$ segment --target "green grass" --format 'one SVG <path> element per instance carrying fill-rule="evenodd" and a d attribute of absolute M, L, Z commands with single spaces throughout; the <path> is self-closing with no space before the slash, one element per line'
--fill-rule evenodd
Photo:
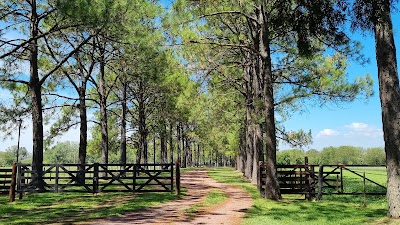
<path fill-rule="evenodd" d="M 255 185 L 250 183 L 246 180 L 241 178 L 240 174 L 231 168 L 217 168 L 209 170 L 209 175 L 216 180 L 222 182 L 231 184 L 239 187 L 251 194 L 254 204 L 246 214 L 243 224 L 248 224 L 291 225 L 318 225 L 365 224 L 380 224 L 386 220 L 386 200 L 385 196 L 367 196 L 367 208 L 363 207 L 363 196 L 349 196 L 327 195 L 323 195 L 323 201 L 319 202 L 315 201 L 305 201 L 303 196 L 299 195 L 283 195 L 283 201 L 274 201 L 262 198 L 259 193 Z M 349 182 L 347 178 L 351 178 L 351 174 L 347 176 L 344 182 Z M 360 179 L 358 185 L 362 185 L 362 179 Z M 354 186 L 358 184 L 354 182 L 350 185 Z"/>
<path fill-rule="evenodd" d="M 227 199 L 227 195 L 224 193 L 220 191 L 216 190 L 213 190 L 209 192 L 205 200 L 205 203 L 209 206 L 216 204 L 218 204 L 222 202 L 226 199 Z"/>
<path fill-rule="evenodd" d="M 180 168 L 180 172 L 182 173 L 189 172 L 194 170 L 198 170 L 202 168 L 200 167 L 188 167 L 186 168 Z M 174 172 L 175 174 L 175 171 Z"/>
<path fill-rule="evenodd" d="M 355 174 L 349 170 L 343 169 L 343 191 L 346 193 L 363 193 L 363 180 L 362 176 L 363 176 L 365 172 L 366 179 L 367 178 L 385 187 L 386 187 L 386 169 L 383 167 L 353 167 L 349 166 L 348 168 L 353 171 L 360 175 Z M 367 193 L 381 193 L 385 194 L 386 189 L 379 186 L 367 180 L 365 187 Z M 326 178 L 337 180 L 335 179 L 340 179 L 339 175 L 330 175 Z M 330 189 L 325 188 L 323 192 L 333 193 L 338 190 Z M 329 181 L 329 185 L 330 184 L 334 186 L 341 184 L 334 181 Z M 334 170 L 327 168 L 323 171 L 329 171 Z M 337 172 L 340 170 L 336 170 Z"/>
<path fill-rule="evenodd" d="M 209 192 L 206 197 L 203 201 L 188 208 L 184 210 L 184 212 L 189 218 L 193 218 L 196 214 L 206 209 L 222 202 L 226 199 L 227 199 L 227 194 L 224 193 L 224 192 L 214 189 Z"/>
<path fill-rule="evenodd" d="M 359 174 L 362 175 L 365 173 L 366 178 L 370 179 L 386 187 L 387 178 L 386 173 L 386 169 L 383 167 L 368 168 L 368 167 L 364 168 L 360 167 L 361 168 L 355 168 L 349 167 L 350 169 Z M 344 191 L 347 192 L 362 192 L 363 187 L 362 182 L 363 184 L 363 178 L 349 171 L 344 170 L 343 172 L 344 180 Z M 367 180 L 366 181 L 366 192 L 385 192 L 385 189 L 382 188 L 374 184 Z"/>
<path fill-rule="evenodd" d="M 101 218 L 121 215 L 127 212 L 157 205 L 167 201 L 176 199 L 180 197 L 170 193 L 145 193 L 136 195 L 131 193 L 101 193 L 96 195 L 79 193 L 42 193 L 38 194 L 31 194 L 24 196 L 24 198 L 13 203 L 8 203 L 8 196 L 0 196 L 0 224 L 36 224 L 61 223 L 68 224 L 72 222 L 85 221 Z"/>

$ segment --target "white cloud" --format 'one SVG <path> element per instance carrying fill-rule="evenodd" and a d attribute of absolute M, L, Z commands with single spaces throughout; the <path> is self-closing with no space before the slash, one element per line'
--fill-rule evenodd
<path fill-rule="evenodd" d="M 329 129 L 325 129 L 321 131 L 315 136 L 318 138 L 328 136 L 336 136 L 340 135 L 340 132 L 339 132 L 335 130 Z"/>
<path fill-rule="evenodd" d="M 345 136 L 361 136 L 374 138 L 383 137 L 383 132 L 381 128 L 377 128 L 373 126 L 364 123 L 354 122 L 352 123 L 344 126 L 349 130 L 346 131 Z"/>
<path fill-rule="evenodd" d="M 377 124 L 371 124 L 355 121 L 357 122 L 344 123 L 331 126 L 328 128 L 313 130 L 313 143 L 305 148 L 321 150 L 326 147 L 331 146 L 341 146 L 346 145 L 364 147 L 362 148 L 379 147 L 384 147 L 383 133 L 382 129 L 379 123 Z M 278 147 L 281 149 L 289 149 L 292 147 L 283 143 Z"/>
<path fill-rule="evenodd" d="M 369 125 L 364 123 L 352 122 L 354 123 L 348 124 L 350 125 L 345 125 L 345 127 L 353 130 L 363 130 L 369 127 Z"/>

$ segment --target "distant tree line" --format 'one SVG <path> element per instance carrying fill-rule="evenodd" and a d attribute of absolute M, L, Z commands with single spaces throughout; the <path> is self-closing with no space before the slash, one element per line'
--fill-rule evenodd
<path fill-rule="evenodd" d="M 320 151 L 313 149 L 305 151 L 298 149 L 294 149 L 279 151 L 277 153 L 277 164 L 281 165 L 298 164 L 304 164 L 304 158 L 307 156 L 309 160 L 309 164 L 333 164 L 356 165 L 385 165 L 385 152 L 383 148 L 366 148 L 350 146 L 330 147 L 325 147 Z"/>
<path fill-rule="evenodd" d="M 64 164 L 68 163 L 75 164 L 79 163 L 78 157 L 79 155 L 79 142 L 66 141 L 64 142 L 59 142 L 53 146 L 46 148 L 44 152 L 44 158 L 43 162 L 53 164 L 55 163 Z M 16 162 L 17 150 L 17 145 L 6 148 L 4 151 L 0 151 L 0 167 L 7 167 L 11 166 L 13 162 Z M 19 149 L 19 163 L 31 163 L 32 155 L 24 146 Z M 101 155 L 97 152 L 93 151 L 89 151 L 87 155 L 87 163 L 93 163 L 101 161 Z M 116 151 L 115 152 L 110 153 L 110 163 L 119 163 L 119 156 Z M 134 163 L 134 149 L 129 148 L 127 152 L 129 158 L 128 163 Z"/>
<path fill-rule="evenodd" d="M 282 150 L 277 152 L 277 164 L 281 165 L 298 164 L 304 164 L 304 159 L 307 155 L 310 164 L 330 164 L 359 165 L 385 165 L 385 153 L 383 148 L 366 148 L 351 146 L 331 147 L 326 147 L 321 150 L 312 149 L 305 151 L 306 150 L 296 149 Z M 44 157 L 44 163 L 78 163 L 78 153 L 79 145 L 75 142 L 65 141 L 67 142 L 60 142 L 53 146 L 45 150 Z M 9 166 L 16 161 L 16 152 L 17 146 L 12 146 L 0 152 L 0 167 Z M 27 151 L 25 147 L 21 147 L 19 153 L 19 162 L 30 163 L 32 155 Z M 101 157 L 97 152 L 89 151 L 87 157 L 87 162 L 90 163 L 99 162 Z M 131 148 L 127 150 L 129 162 L 127 163 L 135 163 L 135 149 Z M 110 153 L 110 163 L 118 163 L 119 157 L 117 153 Z M 150 158 L 153 158 L 153 152 L 150 150 Z M 157 151 L 156 158 L 160 157 Z"/>
<path fill-rule="evenodd" d="M 0 151 L 0 167 L 4 167 L 11 166 L 14 161 L 15 163 L 17 156 L 17 149 L 18 149 L 16 145 L 6 148 L 4 151 Z M 27 150 L 25 147 L 20 147 L 18 155 L 19 160 L 17 161 L 21 162 L 25 162 L 28 163 L 32 156 L 31 155 Z"/>

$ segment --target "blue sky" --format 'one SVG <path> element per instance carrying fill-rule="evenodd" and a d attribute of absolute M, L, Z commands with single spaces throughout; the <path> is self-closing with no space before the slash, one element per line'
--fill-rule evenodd
<path fill-rule="evenodd" d="M 363 46 L 363 54 L 370 59 L 370 63 L 363 66 L 359 65 L 354 62 L 349 66 L 347 71 L 349 79 L 354 79 L 354 77 L 368 73 L 374 78 L 374 96 L 367 100 L 360 99 L 348 104 L 342 104 L 339 106 L 332 106 L 320 108 L 316 107 L 310 107 L 306 113 L 294 113 L 290 120 L 285 123 L 287 130 L 296 130 L 300 129 L 312 131 L 313 139 L 313 144 L 304 148 L 309 149 L 313 148 L 320 150 L 325 147 L 331 146 L 350 145 L 364 147 L 384 147 L 382 128 L 381 111 L 379 96 L 377 68 L 375 56 L 375 44 L 372 31 L 363 33 L 359 32 L 352 35 L 352 38 L 361 42 Z M 398 64 L 400 65 L 400 12 L 392 15 Z M 288 145 L 281 144 L 278 149 L 285 149 L 290 148 Z"/>
<path fill-rule="evenodd" d="M 349 66 L 348 70 L 349 78 L 352 79 L 357 76 L 369 73 L 374 80 L 374 87 L 375 95 L 367 101 L 364 99 L 357 100 L 351 103 L 335 106 L 331 105 L 327 107 L 320 108 L 316 107 L 309 107 L 307 111 L 303 113 L 294 113 L 292 117 L 285 123 L 286 130 L 295 130 L 302 129 L 307 131 L 311 129 L 313 137 L 313 144 L 303 148 L 308 149 L 312 148 L 320 150 L 325 147 L 332 146 L 349 145 L 365 147 L 384 147 L 383 137 L 377 76 L 377 69 L 375 57 L 375 45 L 372 32 L 367 32 L 363 34 L 359 33 L 352 34 L 353 38 L 360 41 L 364 47 L 363 52 L 370 60 L 369 64 L 362 66 L 355 63 Z M 400 12 L 392 15 L 397 53 L 400 51 Z M 22 131 L 21 140 L 21 145 L 31 151 L 32 147 L 32 129 L 29 125 Z M 78 129 L 72 129 L 63 136 L 59 141 L 71 140 L 74 141 L 79 141 L 79 133 Z M 16 134 L 13 138 L 2 141 L 0 151 L 8 147 L 17 143 Z M 4 100 L 9 96 L 4 91 L 0 91 L 0 98 Z M 280 143 L 279 149 L 286 149 L 291 147 Z M 45 130 L 49 130 L 49 126 L 45 126 Z M 398 62 L 400 57 L 398 53 L 397 54 Z"/>

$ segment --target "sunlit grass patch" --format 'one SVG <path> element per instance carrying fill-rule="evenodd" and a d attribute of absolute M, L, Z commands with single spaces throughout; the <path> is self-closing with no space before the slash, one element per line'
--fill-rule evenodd
<path fill-rule="evenodd" d="M 204 200 L 197 204 L 195 204 L 188 208 L 184 210 L 183 211 L 184 214 L 190 218 L 194 217 L 196 214 L 207 209 L 208 208 L 218 204 L 224 201 L 228 197 L 227 194 L 219 190 L 215 189 L 212 189 L 207 195 Z"/>

